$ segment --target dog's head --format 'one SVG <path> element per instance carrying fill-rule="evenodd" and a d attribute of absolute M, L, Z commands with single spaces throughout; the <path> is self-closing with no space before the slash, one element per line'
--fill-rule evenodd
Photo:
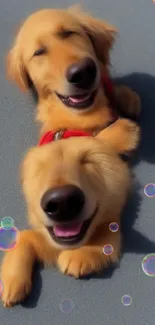
<path fill-rule="evenodd" d="M 29 88 L 30 82 L 35 86 L 41 100 L 51 96 L 55 106 L 69 107 L 79 111 L 83 111 L 92 108 L 99 95 L 101 86 L 100 87 L 101 69 L 103 72 L 109 62 L 109 52 L 113 43 L 116 30 L 106 22 L 93 18 L 79 9 L 74 7 L 67 10 L 42 10 L 30 15 L 19 30 L 14 46 L 8 55 L 7 66 L 9 76 L 24 90 Z"/>
<path fill-rule="evenodd" d="M 22 183 L 28 206 L 30 221 L 33 226 L 43 231 L 51 243 L 53 245 L 63 249 L 67 247 L 73 248 L 87 243 L 92 235 L 100 225 L 109 222 L 114 217 L 115 221 L 120 218 L 120 213 L 127 195 L 130 181 L 128 165 L 120 158 L 120 154 L 131 151 L 136 148 L 139 138 L 139 130 L 135 123 L 124 120 L 117 122 L 95 137 L 73 137 L 52 142 L 48 144 L 36 147 L 31 149 L 25 158 L 22 171 Z"/>

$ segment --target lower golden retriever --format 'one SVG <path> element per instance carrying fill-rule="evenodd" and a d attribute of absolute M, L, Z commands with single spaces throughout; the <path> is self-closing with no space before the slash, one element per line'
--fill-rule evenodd
<path fill-rule="evenodd" d="M 94 137 L 86 133 L 78 137 L 75 132 L 69 136 L 64 136 L 56 141 L 41 141 L 39 146 L 32 148 L 26 155 L 22 168 L 22 184 L 28 206 L 28 215 L 32 230 L 25 230 L 20 233 L 20 241 L 16 248 L 5 255 L 3 261 L 1 271 L 1 277 L 4 287 L 3 298 L 4 306 L 10 306 L 24 299 L 31 290 L 32 284 L 32 272 L 35 261 L 40 261 L 46 264 L 55 264 L 62 273 L 77 277 L 84 276 L 92 272 L 98 272 L 105 268 L 111 263 L 117 262 L 120 256 L 121 246 L 121 233 L 120 229 L 115 233 L 110 231 L 109 224 L 114 221 L 120 226 L 121 213 L 127 198 L 131 183 L 131 177 L 128 164 L 121 158 L 121 154 L 130 153 L 138 146 L 140 130 L 137 124 L 126 119 L 120 119 Z M 103 247 L 108 244 L 113 248 L 110 256 L 103 253 Z"/>
<path fill-rule="evenodd" d="M 108 87 L 111 82 L 109 76 L 110 52 L 114 42 L 116 33 L 116 29 L 108 23 L 102 20 L 94 18 L 77 7 L 72 7 L 67 9 L 46 9 L 38 11 L 29 16 L 22 25 L 18 33 L 14 44 L 8 56 L 7 65 L 8 74 L 12 80 L 16 82 L 21 89 L 26 90 L 33 84 L 38 94 L 37 120 L 41 121 L 43 128 L 43 132 L 51 130 L 58 130 L 64 128 L 69 128 L 89 130 L 97 130 L 102 129 L 115 119 L 110 107 L 115 98 L 115 106 L 129 117 L 138 115 L 140 111 L 140 100 L 137 94 L 128 88 L 123 86 Z"/>

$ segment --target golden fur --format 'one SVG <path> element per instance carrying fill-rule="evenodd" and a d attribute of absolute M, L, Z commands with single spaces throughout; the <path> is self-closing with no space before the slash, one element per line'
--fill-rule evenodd
<path fill-rule="evenodd" d="M 19 243 L 16 248 L 5 255 L 3 260 L 1 272 L 1 277 L 4 287 L 4 292 L 2 298 L 5 306 L 10 306 L 24 299 L 27 294 L 31 291 L 32 283 L 32 271 L 34 263 L 37 260 L 47 264 L 52 264 L 57 265 L 61 272 L 75 277 L 79 277 L 94 272 L 98 272 L 105 268 L 111 263 L 117 262 L 120 256 L 121 244 L 121 234 L 120 230 L 113 234 L 109 229 L 109 223 L 115 221 L 120 225 L 121 212 L 126 201 L 131 182 L 130 171 L 128 165 L 120 158 L 120 154 L 127 152 L 131 152 L 137 147 L 139 140 L 139 128 L 137 124 L 126 119 L 120 119 L 109 127 L 105 129 L 95 137 L 87 137 L 86 141 L 82 138 L 74 138 L 64 139 L 41 146 L 30 149 L 25 158 L 22 167 L 22 184 L 28 207 L 28 217 L 33 230 L 29 230 L 21 231 Z M 79 244 L 72 247 L 62 246 L 55 243 L 47 230 L 47 226 L 49 226 L 49 221 L 42 209 L 41 210 L 40 202 L 42 195 L 49 189 L 66 184 L 73 184 L 79 186 L 84 192 L 87 199 L 87 203 L 84 218 L 88 218 L 97 203 L 99 208 L 83 240 Z M 113 247 L 113 252 L 109 257 L 103 254 L 102 249 L 105 244 L 111 244 Z"/>
<path fill-rule="evenodd" d="M 116 29 L 105 21 L 91 17 L 89 14 L 85 13 L 79 8 L 73 6 L 67 10 L 57 9 L 46 9 L 35 12 L 25 20 L 18 33 L 13 47 L 8 56 L 7 63 L 7 68 L 9 77 L 16 82 L 21 89 L 25 91 L 29 88 L 29 79 L 32 82 L 38 94 L 37 120 L 41 122 L 43 126 L 42 132 L 47 131 L 51 129 L 56 130 L 63 128 L 82 128 L 86 130 L 102 129 L 111 119 L 109 104 L 99 80 L 97 85 L 98 91 L 94 102 L 90 108 L 86 110 L 78 110 L 68 109 L 61 100 L 57 97 L 56 92 L 66 96 L 70 95 L 71 90 L 65 76 L 65 72 L 70 65 L 86 57 L 92 58 L 96 64 L 100 75 L 103 75 L 105 71 L 108 71 L 110 58 L 110 51 L 114 42 L 116 33 Z M 129 116 L 139 115 L 140 110 L 140 100 L 137 94 L 125 86 L 115 87 L 117 104 L 118 108 Z M 35 57 L 34 52 L 45 46 L 47 52 Z M 64 31 L 75 31 L 73 35 L 66 37 L 59 36 Z"/>
<path fill-rule="evenodd" d="M 4 287 L 2 299 L 5 306 L 10 306 L 24 299 L 31 290 L 32 284 L 32 270 L 36 260 L 49 264 L 57 265 L 61 272 L 67 274 L 78 277 L 94 272 L 99 272 L 110 264 L 117 262 L 120 256 L 121 244 L 121 235 L 120 231 L 113 233 L 109 231 L 109 223 L 115 221 L 120 225 L 120 218 L 122 209 L 126 200 L 131 181 L 128 165 L 120 159 L 119 155 L 134 150 L 139 142 L 139 127 L 133 122 L 122 119 L 104 130 L 93 138 L 89 137 L 86 141 L 81 138 L 63 140 L 40 147 L 32 148 L 25 157 L 22 169 L 22 184 L 28 206 L 28 217 L 33 230 L 25 230 L 20 233 L 20 240 L 16 249 L 7 253 L 4 257 L 1 270 L 1 277 Z M 65 72 L 68 66 L 86 56 L 92 58 L 96 63 L 101 74 L 109 69 L 109 53 L 114 41 L 116 30 L 106 22 L 96 19 L 76 8 L 71 8 L 67 10 L 42 10 L 31 15 L 21 27 L 16 39 L 13 49 L 9 53 L 7 62 L 9 76 L 24 90 L 29 89 L 29 78 L 37 90 L 39 101 L 37 111 L 37 118 L 43 125 L 42 131 L 55 130 L 63 128 L 70 128 L 100 131 L 111 118 L 109 103 L 100 84 L 98 84 L 98 92 L 94 103 L 90 110 L 79 112 L 66 108 L 58 98 L 55 92 L 59 92 L 68 95 L 70 90 L 65 78 Z M 83 218 L 88 218 L 97 202 L 99 208 L 82 242 L 72 248 L 56 245 L 46 228 L 49 221 L 41 209 L 39 200 L 47 189 L 66 184 L 76 184 L 83 190 L 87 198 L 87 207 Z M 118 108 L 129 116 L 139 114 L 140 108 L 140 99 L 133 91 L 123 86 L 115 88 Z M 60 30 L 70 30 L 74 29 L 78 33 L 70 39 L 60 39 L 56 36 Z M 45 46 L 49 49 L 45 56 L 33 57 L 34 52 L 41 46 Z M 102 251 L 104 244 L 111 244 L 114 249 L 113 253 L 109 256 L 104 255 Z"/>

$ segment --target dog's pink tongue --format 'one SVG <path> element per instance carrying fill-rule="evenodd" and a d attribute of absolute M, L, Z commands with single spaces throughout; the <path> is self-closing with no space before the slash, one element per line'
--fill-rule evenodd
<path fill-rule="evenodd" d="M 74 97 L 69 97 L 72 102 L 75 103 L 79 103 L 87 100 L 90 96 L 91 95 L 89 95 L 82 97 L 78 98 Z"/>
<path fill-rule="evenodd" d="M 58 237 L 71 237 L 75 236 L 79 234 L 82 227 L 82 223 L 77 223 L 79 224 L 70 225 L 66 226 L 65 224 L 65 226 L 59 225 L 55 225 L 53 228 L 54 234 Z"/>

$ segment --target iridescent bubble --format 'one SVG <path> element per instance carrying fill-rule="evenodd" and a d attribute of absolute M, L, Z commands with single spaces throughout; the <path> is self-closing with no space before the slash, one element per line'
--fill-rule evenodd
<path fill-rule="evenodd" d="M 65 313 L 71 313 L 75 306 L 73 301 L 70 299 L 65 299 L 61 301 L 60 306 L 60 310 Z"/>
<path fill-rule="evenodd" d="M 127 295 L 122 296 L 121 301 L 124 306 L 130 306 L 132 303 L 132 297 L 130 295 L 126 294 Z"/>
<path fill-rule="evenodd" d="M 3 251 L 8 251 L 13 249 L 17 246 L 19 239 L 19 232 L 17 228 L 15 227 L 11 228 L 13 229 L 7 230 L 0 227 L 0 250 Z"/>
<path fill-rule="evenodd" d="M 2 296 L 3 290 L 3 284 L 1 280 L 0 281 L 0 298 Z"/>
<path fill-rule="evenodd" d="M 146 185 L 145 184 L 144 190 L 144 194 L 148 197 L 154 197 L 155 195 L 155 184 L 154 183 L 150 183 Z"/>
<path fill-rule="evenodd" d="M 146 255 L 143 260 L 142 263 L 142 269 L 145 274 L 151 277 L 155 277 L 155 253 L 151 253 L 151 254 Z"/>
<path fill-rule="evenodd" d="M 115 222 L 111 222 L 109 225 L 109 230 L 112 232 L 117 232 L 119 229 L 119 225 Z"/>
<path fill-rule="evenodd" d="M 9 230 L 13 228 L 14 226 L 14 222 L 13 218 L 9 217 L 4 217 L 1 221 L 1 227 L 6 230 Z"/>
<path fill-rule="evenodd" d="M 103 253 L 106 255 L 111 255 L 113 252 L 113 246 L 110 244 L 108 244 L 104 246 L 103 249 Z"/>

